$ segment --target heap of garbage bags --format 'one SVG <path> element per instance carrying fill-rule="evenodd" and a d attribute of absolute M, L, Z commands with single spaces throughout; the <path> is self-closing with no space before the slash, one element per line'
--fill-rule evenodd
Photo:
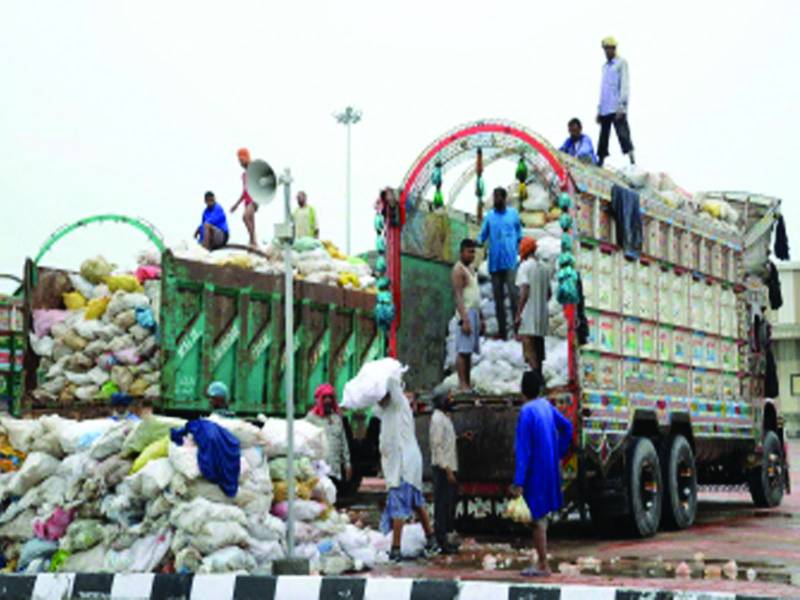
<path fill-rule="evenodd" d="M 33 392 L 34 406 L 73 405 L 99 400 L 126 403 L 135 398 L 154 398 L 158 396 L 160 375 L 158 321 L 161 288 L 159 259 L 144 253 L 135 272 L 117 272 L 115 267 L 100 256 L 84 261 L 79 273 L 52 271 L 44 273 L 38 285 L 50 294 L 49 306 L 60 300 L 59 306 L 54 308 L 34 308 L 32 312 L 33 330 L 30 335 L 30 347 L 41 359 L 39 367 L 39 387 Z"/>
<path fill-rule="evenodd" d="M 367 262 L 360 258 L 345 256 L 331 241 L 323 241 L 313 238 L 300 238 L 294 242 L 292 258 L 295 279 L 328 285 L 334 285 L 348 289 L 356 289 L 374 293 L 376 281 Z M 284 250 L 279 244 L 271 243 L 263 248 L 266 258 L 259 255 L 233 250 L 226 252 L 211 253 L 195 243 L 184 242 L 170 248 L 174 255 L 183 259 L 212 264 L 234 266 L 272 275 L 279 275 L 284 273 Z"/>
<path fill-rule="evenodd" d="M 7 455 L 13 452 L 20 460 L 4 462 L 0 478 L 0 561 L 7 570 L 26 573 L 53 572 L 149 572 L 210 573 L 240 571 L 270 574 L 272 561 L 286 556 L 286 422 L 262 417 L 260 426 L 241 420 L 216 416 L 192 421 L 153 415 L 140 418 L 132 416 L 76 421 L 53 415 L 29 421 L 0 416 L 0 451 Z M 308 558 L 313 572 L 332 574 L 364 569 L 386 560 L 390 544 L 389 537 L 351 523 L 346 513 L 335 511 L 336 490 L 323 459 L 327 447 L 324 431 L 304 421 L 296 421 L 296 556 Z M 422 547 L 410 538 L 404 541 L 409 552 Z"/>

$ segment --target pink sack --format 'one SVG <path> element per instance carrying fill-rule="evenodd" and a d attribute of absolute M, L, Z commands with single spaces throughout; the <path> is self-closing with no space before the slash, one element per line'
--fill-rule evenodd
<path fill-rule="evenodd" d="M 35 309 L 33 312 L 33 323 L 35 335 L 40 338 L 49 335 L 52 327 L 64 321 L 68 315 L 68 311 L 56 309 Z"/>
<path fill-rule="evenodd" d="M 161 267 L 153 265 L 145 265 L 137 268 L 135 275 L 140 283 L 141 285 L 146 281 L 161 278 Z"/>
<path fill-rule="evenodd" d="M 73 509 L 66 511 L 60 506 L 54 510 L 52 515 L 45 521 L 36 518 L 33 524 L 33 530 L 36 537 L 44 540 L 55 541 L 59 540 L 64 534 L 67 528 L 74 518 L 75 510 Z"/>
<path fill-rule="evenodd" d="M 140 361 L 140 357 L 135 347 L 130 347 L 114 352 L 114 356 L 118 362 L 124 365 L 137 365 Z"/>
<path fill-rule="evenodd" d="M 273 515 L 283 520 L 288 520 L 288 502 L 283 501 L 273 505 L 271 511 Z"/>

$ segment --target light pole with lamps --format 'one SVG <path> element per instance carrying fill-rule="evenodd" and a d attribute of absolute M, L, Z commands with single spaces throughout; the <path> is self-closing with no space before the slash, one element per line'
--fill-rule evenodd
<path fill-rule="evenodd" d="M 351 106 L 348 106 L 341 112 L 333 114 L 338 123 L 345 125 L 347 130 L 347 153 L 346 176 L 346 255 L 351 256 L 351 126 L 359 122 L 362 116 L 362 112 Z"/>

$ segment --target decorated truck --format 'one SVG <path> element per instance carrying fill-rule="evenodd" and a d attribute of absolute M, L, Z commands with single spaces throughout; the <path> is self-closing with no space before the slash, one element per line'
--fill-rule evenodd
<path fill-rule="evenodd" d="M 574 448 L 564 462 L 565 513 L 577 509 L 600 529 L 619 531 L 624 524 L 635 536 L 652 536 L 660 527 L 687 528 L 696 518 L 698 485 L 747 485 L 757 506 L 777 506 L 789 484 L 782 423 L 772 382 L 774 364 L 769 343 L 769 258 L 772 233 L 780 219 L 780 200 L 749 193 L 688 194 L 666 176 L 600 169 L 555 151 L 544 139 L 518 125 L 502 121 L 479 121 L 450 131 L 432 143 L 414 163 L 403 182 L 400 200 L 403 210 L 401 242 L 388 250 L 402 274 L 393 289 L 398 310 L 390 347 L 410 366 L 411 388 L 419 390 L 444 376 L 435 370 L 429 348 L 414 353 L 421 339 L 438 349 L 440 361 L 447 343 L 446 321 L 454 314 L 448 275 L 461 238 L 477 235 L 479 220 L 452 207 L 462 189 L 474 181 L 479 213 L 484 209 L 483 169 L 506 158 L 518 163 L 509 198 L 519 208 L 525 232 L 551 253 L 538 258 L 555 262 L 567 251 L 575 257 L 561 264 L 553 283 L 557 290 L 566 266 L 574 263 L 583 285 L 583 311 L 572 300 L 552 311 L 548 350 L 563 347 L 566 363 L 545 365 L 549 398 L 574 424 Z M 494 358 L 475 355 L 473 373 L 490 363 L 473 381 L 478 393 L 456 396 L 455 428 L 474 432 L 474 440 L 459 440 L 460 524 L 483 522 L 492 529 L 499 529 L 513 472 L 515 423 L 522 400 L 516 392 L 524 368 L 518 342 L 498 342 L 513 364 L 500 370 Z M 638 196 L 640 226 L 615 213 L 611 196 L 621 190 Z M 429 414 L 418 415 L 418 438 L 426 448 Z M 632 244 L 621 228 L 633 226 L 642 239 Z M 441 192 L 444 181 L 455 172 L 449 196 Z M 484 340 L 484 354 L 497 351 L 497 342 Z M 484 297 L 484 309 L 501 310 Z"/>

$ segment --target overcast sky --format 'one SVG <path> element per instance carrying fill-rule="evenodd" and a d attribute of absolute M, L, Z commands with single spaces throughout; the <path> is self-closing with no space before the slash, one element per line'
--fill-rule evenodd
<path fill-rule="evenodd" d="M 800 103 L 797 62 L 800 55 L 800 2 L 510 2 L 506 1 L 300 2 L 31 1 L 0 1 L 0 195 L 3 205 L 0 272 L 21 273 L 23 263 L 57 227 L 93 213 L 119 212 L 151 220 L 170 242 L 189 238 L 201 219 L 203 191 L 213 189 L 227 210 L 242 190 L 235 149 L 245 145 L 279 169 L 287 165 L 318 211 L 323 237 L 344 244 L 345 131 L 330 115 L 350 103 L 364 111 L 363 121 L 353 128 L 353 209 L 354 251 L 372 247 L 371 206 L 380 186 L 398 184 L 415 158 L 434 137 L 463 122 L 490 117 L 513 119 L 560 145 L 568 118 L 578 115 L 596 140 L 595 114 L 602 61 L 601 38 L 613 33 L 631 69 L 630 123 L 638 160 L 645 169 L 667 172 L 686 189 L 744 189 L 783 197 L 795 258 L 800 257 L 800 212 L 796 176 L 800 147 L 797 111 Z M 140 233 L 115 224 L 90 228 L 65 238 L 43 262 L 73 267 L 90 254 L 103 253 L 121 264 L 131 264 L 136 251 L 148 245 Z M 268 239 L 283 208 L 274 204 L 258 212 L 259 239 Z M 496 169 L 486 188 L 511 182 L 514 164 L 508 162 L 507 175 Z M 246 240 L 239 214 L 231 217 L 233 241 Z M 615 139 L 610 164 L 621 164 Z"/>

